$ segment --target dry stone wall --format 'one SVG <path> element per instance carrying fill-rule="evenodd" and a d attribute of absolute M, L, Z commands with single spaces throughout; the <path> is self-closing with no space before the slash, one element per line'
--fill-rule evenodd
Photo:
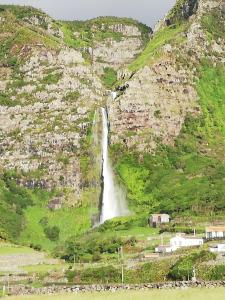
<path fill-rule="evenodd" d="M 143 284 L 131 285 L 127 284 L 119 285 L 102 285 L 98 284 L 88 285 L 76 285 L 68 287 L 69 286 L 48 286 L 40 288 L 34 288 L 27 286 L 23 285 L 19 285 L 10 287 L 10 295 L 39 295 L 44 294 L 65 293 L 81 293 L 104 292 L 113 292 L 121 291 L 146 290 L 144 291 L 156 289 L 158 290 L 161 289 L 169 289 L 167 290 L 176 289 L 199 288 L 216 288 L 225 286 L 225 281 L 213 281 L 209 282 L 197 281 L 179 281 L 177 282 L 150 283 Z"/>

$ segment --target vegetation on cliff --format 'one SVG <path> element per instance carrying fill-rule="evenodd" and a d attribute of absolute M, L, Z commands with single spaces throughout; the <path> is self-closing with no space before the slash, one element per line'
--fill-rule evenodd
<path fill-rule="evenodd" d="M 120 41 L 123 37 L 123 32 L 117 32 L 112 29 L 112 26 L 119 24 L 130 26 L 137 26 L 141 33 L 142 42 L 144 47 L 146 45 L 149 39 L 149 33 L 152 31 L 149 27 L 139 22 L 129 18 L 105 17 L 100 17 L 85 21 L 62 21 L 63 26 L 62 29 L 65 35 L 65 40 L 68 45 L 76 48 L 83 47 L 94 47 L 96 43 L 104 40 L 110 38 L 116 41 Z M 74 35 L 75 32 L 76 38 Z"/>
<path fill-rule="evenodd" d="M 224 103 L 225 95 L 224 86 L 225 84 L 224 67 L 214 67 L 208 63 L 203 63 L 199 70 L 199 80 L 197 83 L 197 90 L 199 95 L 202 114 L 198 117 L 187 116 L 183 129 L 174 146 L 159 145 L 155 155 L 137 153 L 123 149 L 120 145 L 116 145 L 112 146 L 112 157 L 116 162 L 115 169 L 121 181 L 127 188 L 127 194 L 129 202 L 133 210 L 139 213 L 144 211 L 147 213 L 158 211 L 176 214 L 197 214 L 208 215 L 225 209 L 225 191 L 224 187 L 225 169 L 224 155 L 223 155 L 225 131 L 224 130 L 225 121 L 224 117 L 225 109 Z"/>

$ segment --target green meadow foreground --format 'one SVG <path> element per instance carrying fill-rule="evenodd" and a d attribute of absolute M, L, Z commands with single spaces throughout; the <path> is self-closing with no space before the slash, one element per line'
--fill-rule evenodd
<path fill-rule="evenodd" d="M 91 300 L 89 299 L 96 300 L 140 300 L 144 299 L 165 300 L 181 300 L 179 299 L 186 300 L 225 300 L 225 288 L 219 288 L 217 289 L 199 289 L 177 290 L 163 290 L 159 291 L 155 290 L 153 291 L 133 291 L 110 293 L 95 293 L 89 294 L 91 293 L 83 294 L 58 295 L 36 296 L 31 296 L 9 297 L 5 299 L 12 300 L 40 300 L 38 299 L 45 300 Z"/>

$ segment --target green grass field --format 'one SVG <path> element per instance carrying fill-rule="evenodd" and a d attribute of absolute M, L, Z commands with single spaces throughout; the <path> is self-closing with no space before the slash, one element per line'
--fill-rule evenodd
<path fill-rule="evenodd" d="M 151 300 L 151 299 L 158 300 L 181 300 L 179 299 L 186 300 L 225 300 L 225 288 L 219 288 L 217 289 L 199 289 L 177 290 L 168 290 L 156 291 L 158 290 L 150 291 L 133 291 L 110 293 L 75 294 L 67 295 L 59 295 L 37 296 L 33 296 L 9 297 L 6 299 L 13 300 L 40 300 L 38 299 L 47 300 L 90 300 L 88 299 L 97 300 L 144 300 L 142 299 Z"/>
<path fill-rule="evenodd" d="M 53 271 L 62 271 L 64 269 L 68 268 L 68 265 L 64 264 L 59 264 L 51 265 L 45 264 L 41 264 L 39 265 L 31 265 L 22 267 L 23 270 L 27 271 L 27 272 L 32 274 L 33 273 L 43 274 L 52 272 Z"/>
<path fill-rule="evenodd" d="M 30 207 L 25 211 L 26 227 L 21 234 L 20 238 L 20 242 L 24 244 L 28 243 L 39 244 L 41 245 L 43 250 L 51 250 L 55 247 L 56 243 L 49 240 L 44 233 L 43 227 L 41 226 L 40 221 L 44 216 L 48 218 L 49 225 L 59 227 L 60 231 L 59 242 L 65 241 L 69 236 L 77 234 L 79 232 L 83 232 L 90 227 L 88 216 L 88 208 L 67 208 L 53 212 L 49 211 L 46 207 L 38 205 L 36 206 Z"/>
<path fill-rule="evenodd" d="M 17 246 L 16 245 L 0 243 L 0 256 L 3 255 L 18 254 L 22 254 L 33 253 L 36 252 L 32 249 L 27 247 Z"/>

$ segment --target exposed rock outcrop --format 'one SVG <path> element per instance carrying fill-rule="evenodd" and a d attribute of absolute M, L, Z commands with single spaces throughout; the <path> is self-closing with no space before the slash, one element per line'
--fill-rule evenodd
<path fill-rule="evenodd" d="M 197 95 L 190 83 L 190 74 L 183 69 L 175 70 L 175 61 L 170 61 L 162 61 L 150 67 L 146 67 L 137 72 L 129 83 L 129 87 L 121 97 L 117 98 L 115 102 L 109 103 L 109 110 L 111 134 L 111 143 L 117 143 L 124 142 L 126 146 L 130 147 L 134 146 L 140 150 L 148 149 L 153 150 L 156 146 L 159 140 L 166 144 L 172 144 L 174 140 L 179 134 L 183 124 L 185 117 L 188 113 L 198 113 L 199 109 L 197 102 Z"/>
<path fill-rule="evenodd" d="M 129 148 L 133 148 L 142 151 L 150 151 L 154 150 L 159 142 L 166 144 L 172 144 L 179 135 L 187 115 L 197 116 L 201 113 L 195 88 L 196 72 L 195 66 L 206 57 L 215 63 L 220 63 L 224 61 L 225 46 L 224 39 L 219 38 L 210 42 L 204 30 L 201 19 L 214 9 L 221 10 L 221 1 L 179 1 L 172 11 L 169 15 L 174 15 L 178 6 L 182 4 L 183 10 L 178 12 L 185 18 L 192 15 L 188 22 L 187 30 L 180 35 L 181 43 L 170 43 L 164 44 L 157 50 L 159 58 L 138 70 L 135 74 L 125 70 L 118 72 L 119 79 L 127 78 L 128 88 L 113 102 L 109 101 L 108 105 L 111 133 L 111 143 L 122 143 Z M 224 22 L 222 15 L 220 22 Z M 186 65 L 180 61 L 187 61 Z M 187 67 L 188 62 L 191 67 Z"/>

